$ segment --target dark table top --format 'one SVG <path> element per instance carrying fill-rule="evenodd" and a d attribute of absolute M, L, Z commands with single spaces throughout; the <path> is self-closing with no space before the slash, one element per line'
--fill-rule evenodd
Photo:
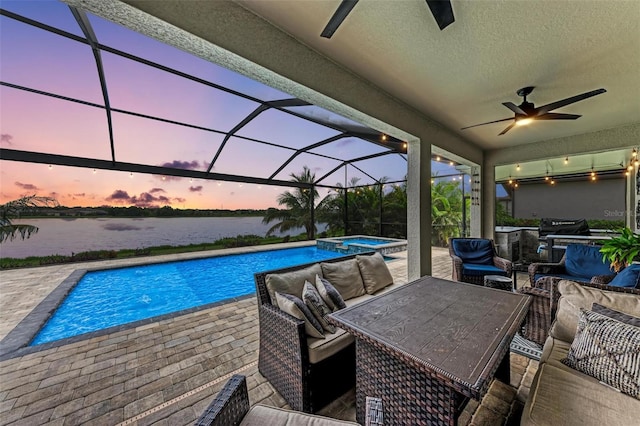
<path fill-rule="evenodd" d="M 484 393 L 499 364 L 509 348 L 510 343 L 526 314 L 529 303 L 528 296 L 480 286 L 428 277 L 422 278 L 376 297 L 329 315 L 331 322 L 362 338 L 379 345 L 390 353 L 402 357 L 408 362 L 435 373 L 447 380 L 455 382 L 455 387 L 465 389 L 470 396 L 478 398 Z"/>

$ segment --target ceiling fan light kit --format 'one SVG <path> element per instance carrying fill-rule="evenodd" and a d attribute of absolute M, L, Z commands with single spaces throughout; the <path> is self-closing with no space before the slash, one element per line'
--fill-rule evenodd
<path fill-rule="evenodd" d="M 503 105 L 509 109 L 514 113 L 514 117 L 497 120 L 460 128 L 463 130 L 484 125 L 514 120 L 513 122 L 498 135 L 503 135 L 516 126 L 520 126 L 530 124 L 534 121 L 543 120 L 575 120 L 581 117 L 581 115 L 550 112 L 554 110 L 568 105 L 607 92 L 604 88 L 597 89 L 574 96 L 548 104 L 536 108 L 534 104 L 527 101 L 527 96 L 533 92 L 534 86 L 528 86 L 517 90 L 516 94 L 524 99 L 520 105 L 516 105 L 512 102 L 503 102 Z"/>

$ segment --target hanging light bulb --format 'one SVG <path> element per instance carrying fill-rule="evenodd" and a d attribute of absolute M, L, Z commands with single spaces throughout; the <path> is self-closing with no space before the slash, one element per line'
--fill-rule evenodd
<path fill-rule="evenodd" d="M 550 179 L 548 175 L 545 175 L 545 179 L 544 177 L 545 181 L 549 181 L 549 179 Z"/>
<path fill-rule="evenodd" d="M 382 134 L 381 139 L 383 140 L 381 141 L 385 141 L 387 140 L 387 136 L 386 134 Z"/>
<path fill-rule="evenodd" d="M 511 176 L 509 176 L 509 178 L 508 183 L 511 184 L 513 183 L 513 179 L 512 181 Z"/>
<path fill-rule="evenodd" d="M 436 156 L 436 161 L 439 161 L 437 162 L 441 161 L 441 157 L 440 156 Z"/>
<path fill-rule="evenodd" d="M 630 163 L 627 168 L 628 171 L 632 171 L 633 169 L 633 163 Z"/>
<path fill-rule="evenodd" d="M 569 161 L 568 157 L 565 157 L 564 163 L 565 165 L 569 163 Z"/>
<path fill-rule="evenodd" d="M 132 178 L 133 178 L 133 174 L 131 171 L 129 177 Z"/>
<path fill-rule="evenodd" d="M 552 176 L 551 179 L 550 183 L 551 185 L 555 185 L 555 181 Z"/>
<path fill-rule="evenodd" d="M 636 148 L 634 148 L 632 152 L 632 156 L 633 158 L 637 158 L 638 154 L 638 152 Z"/>
<path fill-rule="evenodd" d="M 450 161 L 449 164 L 450 166 L 454 166 L 454 162 L 452 161 Z"/>
<path fill-rule="evenodd" d="M 48 169 L 51 170 L 52 170 L 53 166 L 52 168 L 52 165 L 48 165 Z"/>
<path fill-rule="evenodd" d="M 403 148 L 406 149 L 407 149 L 408 145 L 405 141 L 403 144 Z"/>
<path fill-rule="evenodd" d="M 515 182 L 514 187 L 517 188 L 519 187 L 517 186 L 519 186 L 517 182 Z"/>
<path fill-rule="evenodd" d="M 516 170 L 518 170 L 519 172 L 520 168 L 520 164 L 517 164 L 516 166 Z"/>

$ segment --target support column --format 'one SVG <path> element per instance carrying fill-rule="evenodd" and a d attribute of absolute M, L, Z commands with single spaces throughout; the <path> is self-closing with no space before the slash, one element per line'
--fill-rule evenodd
<path fill-rule="evenodd" d="M 407 264 L 409 282 L 431 273 L 431 144 L 416 140 L 408 142 L 407 204 L 407 222 L 408 256 Z"/>
<path fill-rule="evenodd" d="M 481 197 L 481 192 L 483 187 L 481 179 L 481 168 L 478 166 L 472 166 L 470 169 L 471 184 L 470 207 L 470 230 L 469 237 L 481 237 L 481 224 L 482 226 L 481 217 L 482 208 Z"/>
<path fill-rule="evenodd" d="M 495 204 L 496 200 L 495 169 L 493 166 L 486 166 L 481 169 L 481 179 L 482 184 L 480 190 L 481 197 L 480 200 L 480 211 L 481 215 L 480 218 L 482 225 L 480 237 L 495 239 Z"/>

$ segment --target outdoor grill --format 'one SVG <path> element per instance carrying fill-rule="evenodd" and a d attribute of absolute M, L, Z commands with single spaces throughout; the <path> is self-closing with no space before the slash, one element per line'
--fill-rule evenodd
<path fill-rule="evenodd" d="M 568 219 L 546 218 L 541 218 L 538 230 L 538 238 L 539 242 L 538 253 L 547 250 L 550 254 L 550 261 L 557 261 L 560 259 L 555 259 L 553 255 L 553 247 L 549 247 L 547 239 L 547 235 L 585 236 L 589 236 L 591 235 L 588 223 L 587 223 L 586 219 Z"/>

